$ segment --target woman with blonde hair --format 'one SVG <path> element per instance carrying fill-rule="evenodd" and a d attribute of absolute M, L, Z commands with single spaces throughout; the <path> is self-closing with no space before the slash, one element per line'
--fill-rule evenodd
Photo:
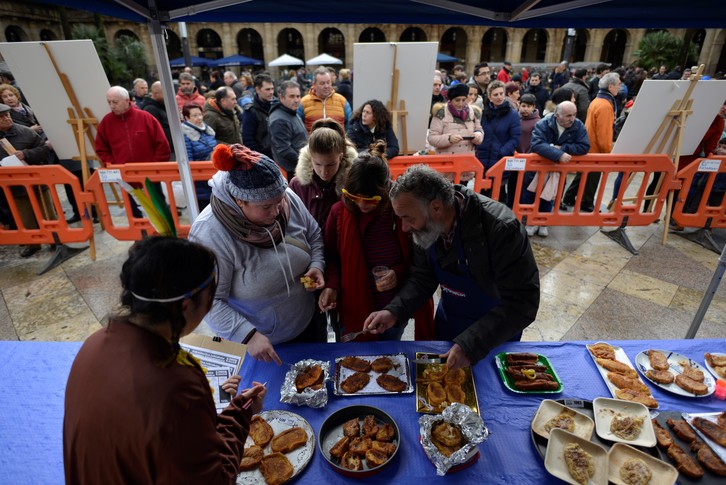
<path fill-rule="evenodd" d="M 290 183 L 290 189 L 298 195 L 317 222 L 323 232 L 331 207 L 340 200 L 343 181 L 352 161 L 357 157 L 357 151 L 352 143 L 346 139 L 345 133 L 341 125 L 331 118 L 324 118 L 313 123 L 308 145 L 301 149 L 295 174 Z"/>

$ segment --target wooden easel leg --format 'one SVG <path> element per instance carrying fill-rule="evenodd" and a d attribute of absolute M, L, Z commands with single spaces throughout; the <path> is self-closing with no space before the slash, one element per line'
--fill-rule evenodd
<path fill-rule="evenodd" d="M 83 187 L 86 187 L 87 182 L 90 175 L 87 158 L 86 147 L 84 139 L 86 128 L 82 118 L 76 118 L 76 131 L 77 137 L 76 139 L 79 150 L 79 155 L 81 162 Z M 95 240 L 94 234 L 92 230 L 88 240 L 90 249 L 90 256 L 92 261 L 96 261 Z M 90 204 L 86 204 L 82 207 L 78 208 L 83 210 L 81 215 L 82 219 L 86 214 L 91 218 L 92 209 L 89 211 Z M 68 107 L 69 116 L 72 118 L 72 109 Z"/>

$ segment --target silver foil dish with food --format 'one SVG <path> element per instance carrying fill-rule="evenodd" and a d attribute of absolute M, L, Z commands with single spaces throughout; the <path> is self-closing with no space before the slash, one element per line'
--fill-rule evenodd
<path fill-rule="evenodd" d="M 424 415 L 419 418 L 421 442 L 425 452 L 435 467 L 439 476 L 444 476 L 450 469 L 463 465 L 473 459 L 478 451 L 478 445 L 484 442 L 489 437 L 489 431 L 485 426 L 482 418 L 468 406 L 458 403 L 452 403 L 439 415 Z M 448 457 L 440 450 L 441 443 L 437 446 L 435 439 L 436 430 L 445 425 L 451 428 L 458 429 L 461 435 L 461 447 L 452 444 L 452 448 L 457 448 Z"/>
<path fill-rule="evenodd" d="M 328 393 L 326 384 L 330 377 L 330 363 L 327 361 L 322 361 L 311 359 L 304 359 L 290 366 L 281 388 L 281 393 L 280 402 L 302 406 L 307 406 L 313 408 L 322 408 L 328 403 Z"/>

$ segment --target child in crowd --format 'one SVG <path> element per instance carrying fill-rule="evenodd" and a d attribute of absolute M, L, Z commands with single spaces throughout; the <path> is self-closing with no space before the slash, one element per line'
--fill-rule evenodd
<path fill-rule="evenodd" d="M 531 153 L 531 141 L 532 133 L 536 124 L 541 118 L 536 106 L 537 101 L 535 96 L 530 93 L 522 95 L 519 105 L 519 111 L 521 123 L 521 131 L 520 142 L 517 148 L 518 153 Z M 523 203 L 530 204 L 534 202 L 535 192 L 529 189 L 535 176 L 535 172 L 525 172 L 522 186 L 521 201 Z M 526 229 L 529 236 L 534 236 L 538 231 L 540 236 L 544 237 L 548 237 L 548 228 L 545 226 L 531 226 L 527 225 Z M 540 212 L 551 212 L 553 206 L 552 201 L 545 200 L 540 197 L 539 206 Z"/>
<path fill-rule="evenodd" d="M 530 153 L 532 133 L 535 125 L 541 118 L 536 106 L 536 97 L 530 93 L 523 94 L 519 102 L 519 111 L 521 126 L 520 140 L 517 149 L 517 153 Z"/>

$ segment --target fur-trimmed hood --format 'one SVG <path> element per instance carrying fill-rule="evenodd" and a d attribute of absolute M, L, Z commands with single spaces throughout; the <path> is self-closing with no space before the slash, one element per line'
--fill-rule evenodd
<path fill-rule="evenodd" d="M 312 164 L 312 158 L 307 145 L 300 150 L 298 162 L 295 172 L 295 176 L 299 181 L 301 185 L 308 185 L 312 183 L 314 171 Z M 340 167 L 333 181 L 335 184 L 335 189 L 338 195 L 341 195 L 341 190 L 345 176 L 353 161 L 358 155 L 357 150 L 351 146 L 347 146 L 347 150 L 341 161 Z"/>

